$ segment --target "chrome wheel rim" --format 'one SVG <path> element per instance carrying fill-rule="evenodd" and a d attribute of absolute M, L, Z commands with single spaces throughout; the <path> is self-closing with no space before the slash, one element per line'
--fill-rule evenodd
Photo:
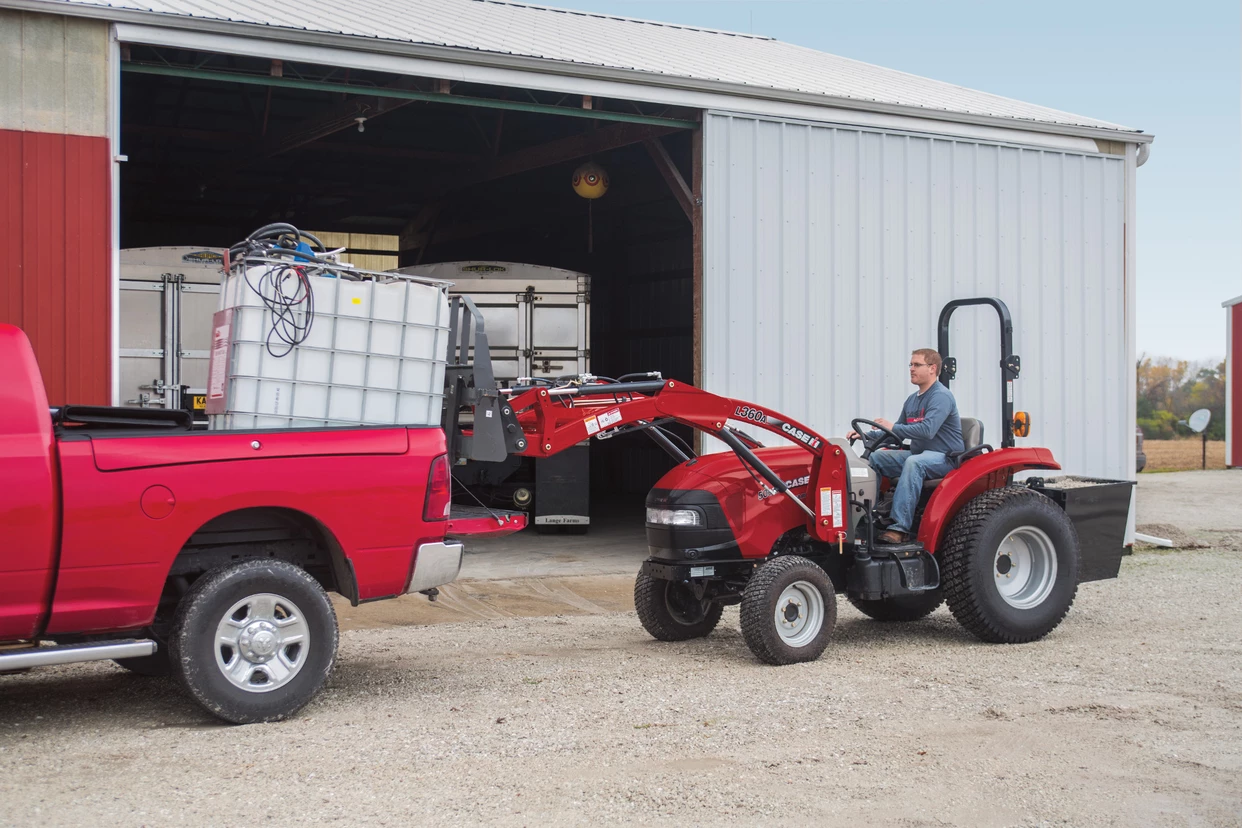
<path fill-rule="evenodd" d="M 268 593 L 252 595 L 237 601 L 223 616 L 217 627 L 215 645 L 216 664 L 228 682 L 241 689 L 253 693 L 271 692 L 287 684 L 300 672 L 309 654 L 310 632 L 304 615 L 298 606 L 285 597 Z"/>
<path fill-rule="evenodd" d="M 1031 609 L 1043 603 L 1051 593 L 1056 581 L 1058 566 L 1055 546 L 1044 530 L 1031 526 L 1022 526 L 1010 532 L 999 545 L 994 558 L 993 573 L 997 590 L 1000 596 L 1008 605 L 1017 609 Z"/>
<path fill-rule="evenodd" d="M 797 581 L 784 588 L 777 600 L 774 615 L 775 627 L 782 641 L 790 647 L 802 647 L 813 641 L 822 628 L 825 614 L 823 595 L 811 582 Z"/>

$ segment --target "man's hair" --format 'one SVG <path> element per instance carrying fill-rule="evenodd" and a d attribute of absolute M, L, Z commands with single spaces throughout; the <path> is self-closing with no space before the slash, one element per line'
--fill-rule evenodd
<path fill-rule="evenodd" d="M 912 356 L 921 357 L 925 363 L 936 368 L 938 374 L 942 363 L 941 357 L 936 350 L 928 348 L 917 349 L 912 352 Z"/>

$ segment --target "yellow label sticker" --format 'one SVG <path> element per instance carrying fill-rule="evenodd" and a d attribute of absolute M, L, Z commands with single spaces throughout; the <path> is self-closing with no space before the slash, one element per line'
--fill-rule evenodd
<path fill-rule="evenodd" d="M 351 303 L 355 305 L 359 305 L 363 302 L 362 301 L 360 297 L 352 297 L 351 299 Z"/>
<path fill-rule="evenodd" d="M 192 408 L 195 410 L 204 410 L 206 406 L 206 395 L 192 395 Z"/>

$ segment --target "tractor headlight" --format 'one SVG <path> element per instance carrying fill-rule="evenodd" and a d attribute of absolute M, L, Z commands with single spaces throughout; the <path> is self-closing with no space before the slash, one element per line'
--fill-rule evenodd
<path fill-rule="evenodd" d="M 646 523 L 651 524 L 677 526 L 697 526 L 702 525 L 701 515 L 697 510 L 687 509 L 672 509 L 646 508 Z"/>

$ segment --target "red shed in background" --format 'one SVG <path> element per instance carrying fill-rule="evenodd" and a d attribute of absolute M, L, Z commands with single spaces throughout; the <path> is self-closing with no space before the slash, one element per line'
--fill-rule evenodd
<path fill-rule="evenodd" d="M 0 321 L 19 325 L 31 339 L 52 406 L 66 403 L 105 404 L 112 403 L 112 285 L 111 160 L 108 133 L 108 25 L 100 21 L 0 10 L 0 46 L 8 59 L 0 62 L 7 89 L 20 92 L 0 100 L 0 221 L 12 246 L 0 279 Z"/>
<path fill-rule="evenodd" d="M 1227 467 L 1242 467 L 1242 295 L 1223 303 L 1226 313 L 1226 462 Z"/>

